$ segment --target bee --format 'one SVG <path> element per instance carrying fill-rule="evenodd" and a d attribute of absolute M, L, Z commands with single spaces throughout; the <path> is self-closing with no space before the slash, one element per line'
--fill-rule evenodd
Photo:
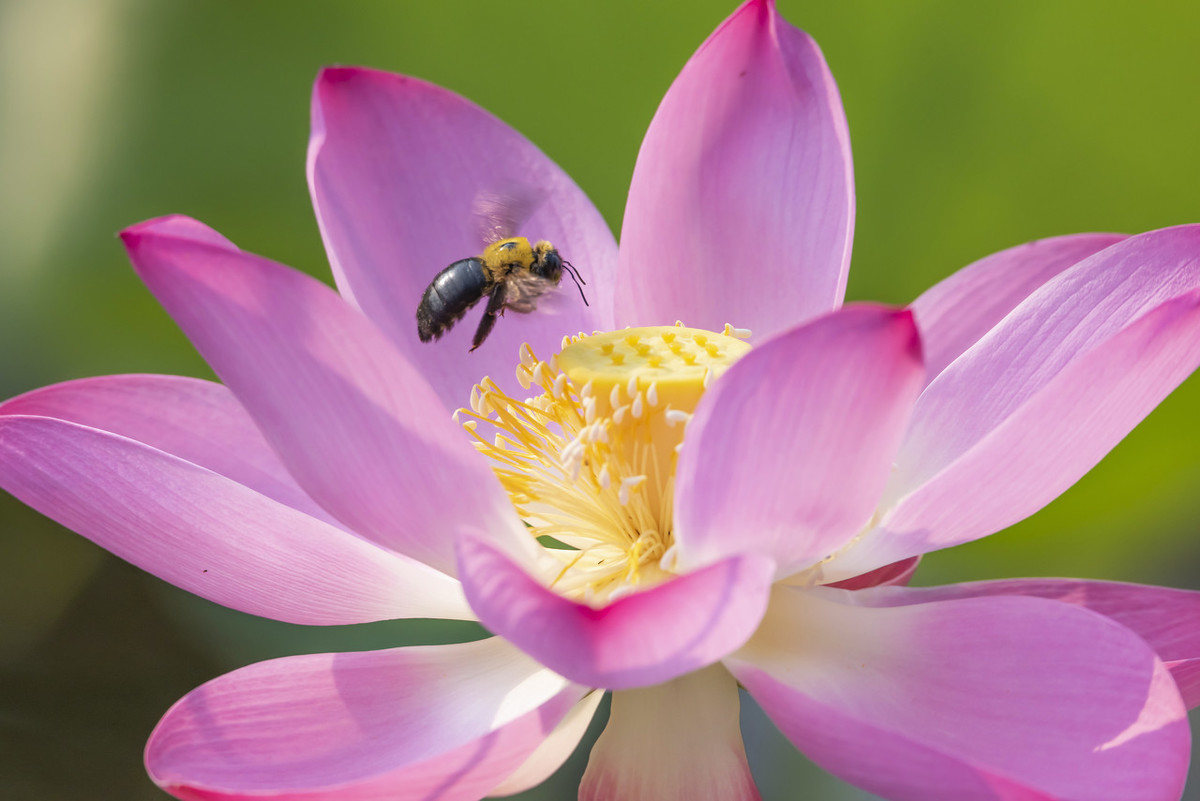
<path fill-rule="evenodd" d="M 416 311 L 418 334 L 422 342 L 436 340 L 450 329 L 476 304 L 486 296 L 488 303 L 473 337 L 471 351 L 480 347 L 492 330 L 498 317 L 508 309 L 522 314 L 534 311 L 541 296 L 560 285 L 564 269 L 576 284 L 586 305 L 582 287 L 585 283 L 576 269 L 562 258 L 551 242 L 542 240 L 531 244 L 528 238 L 508 235 L 518 226 L 514 216 L 524 216 L 518 204 L 508 200 L 484 202 L 493 208 L 475 211 L 482 221 L 491 223 L 483 232 L 484 238 L 491 241 L 480 255 L 455 261 L 440 271 L 426 289 Z"/>

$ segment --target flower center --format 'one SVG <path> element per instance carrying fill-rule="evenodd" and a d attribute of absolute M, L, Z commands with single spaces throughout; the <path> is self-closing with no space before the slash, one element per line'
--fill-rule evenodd
<path fill-rule="evenodd" d="M 565 596 L 601 604 L 637 587 L 659 582 L 670 574 L 675 463 L 687 423 L 708 383 L 749 350 L 748 332 L 727 326 L 722 334 L 677 325 L 673 327 L 636 328 L 564 338 L 561 353 L 541 362 L 527 344 L 522 347 L 516 375 L 523 389 L 539 388 L 541 393 L 521 401 L 508 396 L 488 377 L 472 389 L 471 408 L 458 410 L 459 419 L 475 440 L 476 448 L 494 461 L 494 470 L 530 531 L 559 565 L 551 585 Z M 480 432 L 480 422 L 492 427 L 490 432 Z"/>

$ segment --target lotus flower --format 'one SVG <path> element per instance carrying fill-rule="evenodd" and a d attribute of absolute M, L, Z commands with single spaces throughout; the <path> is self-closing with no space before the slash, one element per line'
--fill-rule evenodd
<path fill-rule="evenodd" d="M 611 718 L 591 754 L 580 799 L 758 799 L 738 727 L 739 684 L 802 752 L 836 775 L 891 800 L 1178 799 L 1189 761 L 1188 707 L 1200 703 L 1200 593 L 1091 581 L 1032 579 L 915 589 L 904 586 L 921 554 L 985 536 L 1036 512 L 1081 476 L 1200 363 L 1200 225 L 1129 236 L 1086 234 L 1025 244 L 972 264 L 902 309 L 842 304 L 855 213 L 849 138 L 836 87 L 816 44 L 762 0 L 741 6 L 695 53 L 662 101 L 638 156 L 619 248 L 595 209 L 570 179 L 518 133 L 458 96 L 411 78 L 349 67 L 322 71 L 314 90 L 308 181 L 338 289 L 239 249 L 211 229 L 182 216 L 151 220 L 121 234 L 136 270 L 223 381 L 148 375 L 100 377 L 37 390 L 0 405 L 0 485 L 27 504 L 170 583 L 237 610 L 300 624 L 345 624 L 401 617 L 478 619 L 494 636 L 470 643 L 273 659 L 209 681 L 172 706 L 150 738 L 145 757 L 152 780 L 179 799 L 471 799 L 518 792 L 545 779 L 576 746 L 603 692 L 612 691 Z M 479 250 L 470 209 L 481 190 L 533 186 L 543 199 L 524 229 L 552 241 L 587 276 L 591 306 L 561 298 L 557 313 L 507 314 L 481 349 L 468 355 L 470 323 L 435 344 L 419 343 L 412 313 L 437 268 Z"/>

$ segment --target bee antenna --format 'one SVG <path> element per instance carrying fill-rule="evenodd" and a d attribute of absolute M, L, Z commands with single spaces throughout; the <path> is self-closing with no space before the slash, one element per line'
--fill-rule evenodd
<path fill-rule="evenodd" d="M 588 302 L 581 286 L 586 284 L 586 282 L 570 262 L 563 260 L 562 263 L 566 267 L 569 274 L 579 290 L 585 306 L 589 306 Z"/>

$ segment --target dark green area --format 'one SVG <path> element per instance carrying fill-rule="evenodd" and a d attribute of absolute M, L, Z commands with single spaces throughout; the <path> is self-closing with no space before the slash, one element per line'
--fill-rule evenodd
<path fill-rule="evenodd" d="M 8 1 L 0 15 L 0 398 L 58 380 L 116 372 L 211 373 L 131 272 L 115 235 L 124 225 L 175 211 L 203 219 L 244 247 L 330 280 L 303 177 L 311 81 L 322 64 L 360 64 L 417 75 L 465 94 L 521 130 L 572 174 L 617 231 L 640 138 L 665 89 L 696 46 L 733 9 L 730 2 L 572 4 L 559 2 L 359 3 L 108 0 Z M 817 37 L 838 79 L 854 142 L 858 208 L 850 298 L 902 303 L 976 257 L 1031 239 L 1076 231 L 1136 231 L 1200 220 L 1199 5 L 1193 2 L 850 2 L 780 4 L 785 16 Z M 351 630 L 310 630 L 252 619 L 192 598 L 136 571 L 2 495 L 0 524 L 0 797 L 58 801 L 162 799 L 141 771 L 141 747 L 158 717 L 177 697 L 208 678 L 249 661 L 283 654 L 470 638 L 477 630 L 416 621 Z M 917 576 L 921 584 L 1018 575 L 1072 575 L 1200 587 L 1199 383 L 1193 378 L 1083 481 L 1035 517 L 991 538 L 928 558 Z M 865 797 L 811 771 L 752 713 L 746 736 L 768 799 Z M 568 772 L 533 798 L 567 799 L 583 763 L 578 755 Z"/>

